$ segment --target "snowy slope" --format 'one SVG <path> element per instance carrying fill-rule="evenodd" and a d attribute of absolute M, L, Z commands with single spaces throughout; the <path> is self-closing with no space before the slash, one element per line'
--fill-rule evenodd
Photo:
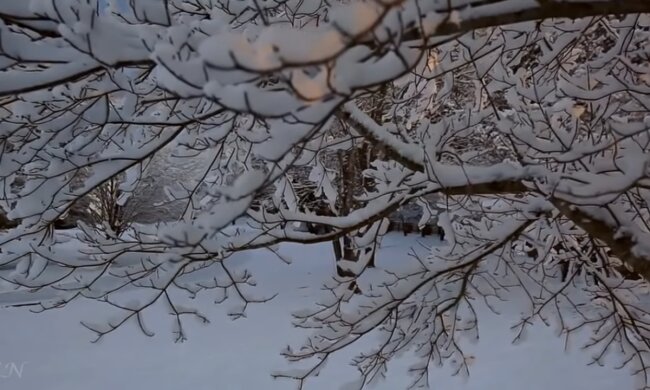
<path fill-rule="evenodd" d="M 266 251 L 239 254 L 239 261 L 253 272 L 263 292 L 279 292 L 271 303 L 249 307 L 248 318 L 232 321 L 225 315 L 229 305 L 215 306 L 208 295 L 198 297 L 196 304 L 208 314 L 212 323 L 206 326 L 192 320 L 186 323 L 189 341 L 175 344 L 171 332 L 171 319 L 164 307 L 154 307 L 147 317 L 149 327 L 157 333 L 153 338 L 144 337 L 134 325 L 128 325 L 97 344 L 90 344 L 93 335 L 78 324 L 80 320 L 95 319 L 105 314 L 106 307 L 90 301 L 79 301 L 62 310 L 33 314 L 22 308 L 5 308 L 0 311 L 2 330 L 0 334 L 0 390 L 86 390 L 145 389 L 168 390 L 186 389 L 199 390 L 275 390 L 296 388 L 292 382 L 272 379 L 269 373 L 289 366 L 278 353 L 289 343 L 296 346 L 307 334 L 290 326 L 290 312 L 313 304 L 319 293 L 319 286 L 334 270 L 328 245 L 305 247 L 286 245 L 281 252 L 292 258 L 294 263 L 286 266 Z M 509 325 L 516 320 L 514 311 L 498 317 L 487 311 L 480 315 L 480 342 L 466 349 L 475 357 L 468 380 L 450 376 L 445 368 L 435 370 L 432 375 L 432 388 L 445 390 L 464 389 L 475 390 L 556 389 L 587 390 L 632 389 L 635 384 L 628 372 L 588 366 L 589 357 L 577 350 L 564 352 L 562 340 L 555 338 L 550 329 L 538 325 L 522 345 L 512 346 Z M 348 365 L 352 352 L 329 365 L 316 380 L 308 383 L 307 390 L 332 390 L 354 377 L 354 369 Z M 375 388 L 389 390 L 402 390 L 410 382 L 405 372 L 410 362 L 408 355 L 392 365 L 387 380 Z M 391 234 L 384 243 L 378 264 L 404 257 L 408 242 L 413 243 L 416 236 L 406 238 Z M 21 377 L 2 369 L 9 362 L 24 365 Z M 372 340 L 362 340 L 368 347 Z"/>

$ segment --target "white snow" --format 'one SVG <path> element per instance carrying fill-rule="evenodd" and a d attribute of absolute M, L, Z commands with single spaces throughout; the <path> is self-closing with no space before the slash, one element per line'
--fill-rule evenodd
<path fill-rule="evenodd" d="M 323 293 L 319 287 L 332 275 L 334 268 L 330 245 L 312 246 L 284 245 L 279 249 L 281 254 L 294 260 L 291 265 L 285 265 L 269 251 L 239 253 L 232 264 L 249 268 L 260 286 L 254 293 L 259 296 L 277 292 L 278 296 L 269 303 L 249 306 L 246 318 L 231 322 L 226 314 L 232 304 L 218 305 L 213 304 L 216 293 L 204 293 L 182 310 L 200 309 L 212 323 L 205 325 L 188 317 L 183 326 L 189 337 L 185 343 L 174 343 L 171 331 L 173 320 L 166 305 L 156 305 L 143 316 L 146 329 L 156 334 L 150 338 L 140 333 L 133 321 L 96 344 L 89 343 L 94 336 L 79 324 L 80 319 L 95 323 L 111 314 L 105 306 L 92 301 L 75 301 L 65 309 L 33 314 L 22 308 L 1 308 L 0 359 L 2 367 L 9 362 L 23 367 L 22 374 L 0 375 L 0 389 L 17 390 L 46 389 L 50 390 L 179 389 L 269 390 L 294 389 L 296 384 L 271 378 L 271 372 L 288 368 L 293 369 L 279 354 L 288 345 L 297 346 L 307 334 L 290 326 L 290 312 L 311 307 Z M 515 336 L 508 327 L 519 319 L 517 306 L 515 302 L 510 309 L 498 317 L 484 308 L 478 313 L 480 340 L 476 345 L 466 344 L 471 375 L 466 379 L 450 376 L 448 368 L 431 368 L 432 388 L 448 390 L 460 389 L 473 390 L 558 389 L 587 390 L 632 389 L 634 381 L 627 371 L 587 366 L 590 357 L 577 349 L 565 352 L 562 340 L 555 337 L 551 329 L 536 324 L 529 332 L 525 341 L 516 346 L 510 342 Z M 352 351 L 327 364 L 317 379 L 307 382 L 307 390 L 332 390 L 354 380 L 356 372 L 348 363 L 352 357 Z M 405 372 L 414 362 L 408 353 L 390 365 L 387 380 L 372 388 L 390 390 L 404 389 L 411 380 Z M 379 266 L 401 258 L 417 238 L 388 234 L 378 257 Z M 355 351 L 372 346 L 372 339 L 361 339 Z M 0 302 L 6 306 L 10 293 L 0 293 Z M 213 276 L 206 270 L 206 281 Z"/>

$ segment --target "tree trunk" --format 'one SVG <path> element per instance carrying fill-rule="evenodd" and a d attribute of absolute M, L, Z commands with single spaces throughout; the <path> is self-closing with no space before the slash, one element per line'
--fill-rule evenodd
<path fill-rule="evenodd" d="M 364 177 L 363 172 L 370 167 L 371 162 L 384 156 L 382 145 L 372 145 L 365 140 L 360 144 L 354 145 L 348 150 L 340 151 L 338 156 L 339 164 L 338 208 L 340 215 L 347 215 L 354 210 L 364 205 L 355 200 L 355 196 L 360 195 L 367 191 L 372 191 L 375 185 L 374 180 Z M 386 84 L 366 102 L 370 110 L 369 114 L 374 121 L 382 125 L 385 109 L 385 101 L 389 90 Z M 337 262 L 343 259 L 356 262 L 360 260 L 360 249 L 355 247 L 353 236 L 346 235 L 342 239 L 342 249 L 341 242 L 334 246 L 335 255 Z M 375 267 L 375 252 L 374 248 L 365 267 Z M 348 275 L 337 263 L 337 270 L 339 276 Z"/>

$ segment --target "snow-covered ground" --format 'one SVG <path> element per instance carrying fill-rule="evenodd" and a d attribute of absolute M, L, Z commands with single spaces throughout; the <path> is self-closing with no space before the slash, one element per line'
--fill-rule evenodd
<path fill-rule="evenodd" d="M 275 390 L 296 388 L 293 382 L 272 379 L 269 373 L 289 366 L 279 353 L 287 344 L 298 345 L 307 334 L 290 326 L 290 312 L 314 304 L 323 281 L 332 275 L 333 267 L 329 245 L 308 246 L 284 245 L 280 251 L 294 261 L 290 266 L 280 263 L 268 250 L 238 254 L 238 262 L 253 272 L 262 292 L 279 292 L 272 302 L 249 307 L 247 318 L 233 321 L 226 316 L 228 305 L 214 305 L 208 295 L 197 298 L 196 303 L 210 318 L 212 324 L 204 325 L 194 321 L 186 321 L 189 341 L 174 344 L 171 332 L 171 318 L 163 306 L 154 307 L 146 317 L 149 327 L 156 332 L 156 337 L 146 338 L 134 325 L 127 325 L 97 344 L 90 343 L 93 335 L 79 324 L 80 320 L 97 320 L 106 314 L 106 306 L 90 301 L 76 301 L 64 309 L 34 314 L 23 308 L 0 308 L 0 390 L 113 390 L 117 389 L 194 390 Z M 523 344 L 513 346 L 509 325 L 517 319 L 506 313 L 499 317 L 485 310 L 479 315 L 481 338 L 478 344 L 468 346 L 466 350 L 475 357 L 469 379 L 451 377 L 445 367 L 432 372 L 432 388 L 444 390 L 463 389 L 488 390 L 550 389 L 585 390 L 634 389 L 634 381 L 627 370 L 586 366 L 590 357 L 578 350 L 564 351 L 563 341 L 554 336 L 551 329 L 538 325 Z M 355 371 L 349 364 L 352 352 L 326 367 L 319 377 L 308 383 L 307 390 L 332 390 L 354 377 Z M 390 365 L 388 379 L 375 388 L 390 390 L 403 390 L 410 381 L 405 372 L 411 362 L 408 356 Z M 379 263 L 404 258 L 408 245 L 415 243 L 415 236 L 406 238 L 390 234 L 384 242 Z M 0 302 L 21 298 L 0 293 Z"/>

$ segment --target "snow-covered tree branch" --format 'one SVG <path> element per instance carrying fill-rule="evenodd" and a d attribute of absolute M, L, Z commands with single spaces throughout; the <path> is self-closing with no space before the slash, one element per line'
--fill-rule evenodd
<path fill-rule="evenodd" d="M 650 380 L 650 309 L 647 297 L 650 278 L 650 44 L 649 1 L 521 0 L 285 1 L 137 0 L 126 2 L 87 0 L 25 0 L 0 3 L 0 218 L 11 219 L 0 224 L 0 279 L 16 290 L 40 294 L 33 307 L 37 310 L 60 308 L 75 299 L 94 299 L 112 306 L 120 315 L 83 324 L 101 338 L 132 321 L 147 335 L 146 313 L 156 303 L 169 307 L 178 341 L 187 337 L 183 323 L 188 316 L 207 322 L 199 307 L 190 307 L 183 299 L 214 293 L 216 302 L 235 301 L 231 316 L 241 318 L 251 303 L 262 304 L 273 297 L 256 294 L 254 277 L 237 263 L 235 253 L 266 248 L 282 259 L 283 243 L 333 243 L 332 282 L 318 307 L 296 314 L 296 325 L 316 332 L 302 348 L 286 351 L 287 358 L 314 363 L 306 371 L 276 374 L 305 386 L 326 361 L 368 333 L 380 335 L 378 348 L 354 360 L 362 375 L 352 388 L 362 388 L 385 374 L 388 360 L 410 347 L 419 358 L 412 386 L 428 385 L 430 364 L 453 360 L 459 374 L 469 371 L 458 337 L 477 337 L 477 299 L 495 309 L 514 300 L 523 304 L 519 338 L 534 319 L 558 323 L 562 333 L 593 332 L 589 348 L 598 362 L 609 349 L 619 348 L 622 364 L 632 366 L 646 388 Z M 413 204 L 420 208 L 419 228 L 435 224 L 446 236 L 443 245 L 435 246 L 413 266 L 378 267 L 374 261 L 393 214 Z M 79 222 L 73 236 L 62 234 L 55 225 L 78 201 L 93 199 L 97 217 Z M 160 210 L 140 219 L 128 217 L 149 208 Z M 139 195 L 152 200 L 151 205 L 128 201 Z"/>

